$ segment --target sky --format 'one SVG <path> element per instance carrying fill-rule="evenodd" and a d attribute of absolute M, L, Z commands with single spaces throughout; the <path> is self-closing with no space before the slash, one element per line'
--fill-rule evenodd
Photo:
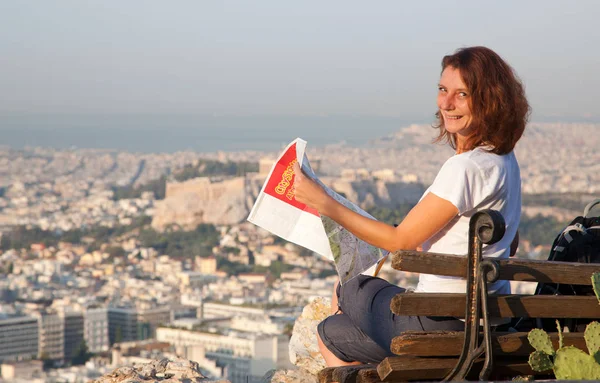
<path fill-rule="evenodd" d="M 561 1 L 545 0 L 461 1 L 294 1 L 268 0 L 260 1 L 46 0 L 4 0 L 0 2 L 0 115 L 91 114 L 185 114 L 211 116 L 374 116 L 424 120 L 434 112 L 441 57 L 463 46 L 488 45 L 511 64 L 523 81 L 536 119 L 600 118 L 598 91 L 600 87 L 600 28 L 596 28 L 600 0 Z"/>

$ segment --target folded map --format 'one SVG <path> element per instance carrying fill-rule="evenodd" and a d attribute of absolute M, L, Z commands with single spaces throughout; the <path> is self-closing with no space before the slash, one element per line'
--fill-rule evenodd
<path fill-rule="evenodd" d="M 282 238 L 311 250 L 324 257 L 334 262 L 340 281 L 344 283 L 371 268 L 387 255 L 387 251 L 375 247 L 359 239 L 347 230 L 328 217 L 320 215 L 319 212 L 295 200 L 293 192 L 294 175 L 293 166 L 297 161 L 306 175 L 322 186 L 325 191 L 338 202 L 350 209 L 366 217 L 374 218 L 356 205 L 332 190 L 321 182 L 311 167 L 305 152 L 306 142 L 298 137 L 289 144 L 274 164 L 250 213 L 247 220 Z"/>

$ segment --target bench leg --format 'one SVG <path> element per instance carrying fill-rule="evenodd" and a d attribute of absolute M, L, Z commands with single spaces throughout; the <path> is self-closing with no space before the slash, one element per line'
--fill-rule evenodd
<path fill-rule="evenodd" d="M 477 358 L 485 354 L 484 365 L 480 373 L 480 380 L 487 380 L 492 368 L 492 353 L 490 329 L 487 306 L 487 280 L 497 279 L 498 265 L 493 261 L 482 259 L 482 247 L 484 243 L 490 244 L 498 241 L 504 235 L 505 225 L 502 216 L 494 211 L 486 210 L 477 213 L 471 218 L 469 226 L 469 245 L 467 283 L 467 296 L 465 322 L 465 334 L 462 352 L 456 365 L 444 380 L 454 380 L 463 381 Z M 483 330 L 484 336 L 483 343 L 479 343 L 479 335 L 480 319 L 483 319 Z"/>

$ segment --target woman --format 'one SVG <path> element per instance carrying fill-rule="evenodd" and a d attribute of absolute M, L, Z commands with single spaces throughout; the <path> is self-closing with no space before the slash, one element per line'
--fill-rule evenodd
<path fill-rule="evenodd" d="M 506 222 L 506 234 L 498 243 L 483 248 L 484 257 L 507 258 L 518 237 L 517 230 L 520 221 L 521 203 L 520 171 L 513 149 L 523 132 L 529 115 L 529 106 L 521 83 L 509 65 L 493 51 L 482 46 L 460 49 L 442 60 L 442 71 L 438 89 L 436 118 L 439 135 L 437 141 L 448 142 L 457 153 L 447 160 L 419 202 L 397 227 L 363 217 L 333 200 L 316 184 L 304 176 L 296 164 L 295 171 L 295 198 L 336 221 L 358 237 L 371 244 L 389 251 L 410 250 L 422 247 L 423 251 L 466 255 L 468 251 L 468 226 L 470 217 L 482 208 L 499 210 Z M 338 366 L 359 363 L 377 363 L 386 357 L 393 355 L 390 351 L 391 339 L 405 331 L 464 330 L 464 322 L 454 318 L 395 316 L 389 309 L 391 298 L 405 290 L 376 277 L 360 276 L 334 289 L 331 316 L 318 325 L 318 337 L 320 350 L 328 366 Z M 421 274 L 417 290 L 423 292 L 466 292 L 466 282 L 458 278 Z M 510 293 L 509 281 L 498 281 L 488 286 L 490 293 Z"/>

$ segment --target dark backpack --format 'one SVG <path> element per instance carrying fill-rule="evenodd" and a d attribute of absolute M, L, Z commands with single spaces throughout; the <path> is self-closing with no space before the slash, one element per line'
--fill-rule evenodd
<path fill-rule="evenodd" d="M 590 203 L 585 207 L 583 215 L 575 218 L 556 238 L 553 243 L 547 260 L 554 261 L 588 263 L 600 263 L 600 217 L 589 217 L 590 210 L 596 205 L 600 203 L 600 198 Z M 539 283 L 535 294 L 548 295 L 578 295 L 585 296 L 594 295 L 593 287 L 589 286 L 564 284 Z M 566 328 L 571 332 L 584 331 L 586 325 L 593 319 L 567 319 L 561 321 L 561 327 Z M 551 332 L 557 331 L 555 319 L 543 319 L 537 321 L 537 326 Z"/>

